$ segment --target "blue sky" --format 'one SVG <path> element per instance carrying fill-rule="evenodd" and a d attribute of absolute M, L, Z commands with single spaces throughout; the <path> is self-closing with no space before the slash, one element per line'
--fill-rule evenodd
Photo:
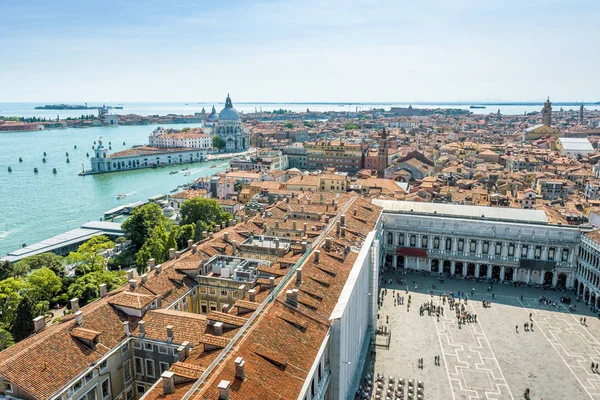
<path fill-rule="evenodd" d="M 0 101 L 216 101 L 229 91 L 236 101 L 431 101 L 544 100 L 547 95 L 558 101 L 600 101 L 600 0 L 506 0 L 350 1 L 328 0 L 277 1 L 109 0 L 0 0 Z"/>

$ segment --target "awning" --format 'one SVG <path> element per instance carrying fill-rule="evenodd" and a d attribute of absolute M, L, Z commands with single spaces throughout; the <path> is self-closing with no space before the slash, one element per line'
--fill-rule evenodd
<path fill-rule="evenodd" d="M 398 246 L 397 249 L 396 254 L 399 255 L 407 256 L 411 257 L 428 258 L 427 251 L 424 249 L 406 247 L 402 247 Z"/>

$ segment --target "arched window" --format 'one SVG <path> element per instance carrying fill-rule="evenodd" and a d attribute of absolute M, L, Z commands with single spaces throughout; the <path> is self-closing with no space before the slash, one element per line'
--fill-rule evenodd
<path fill-rule="evenodd" d="M 393 243 L 393 235 L 390 231 L 387 235 L 387 243 L 388 245 L 392 245 Z"/>

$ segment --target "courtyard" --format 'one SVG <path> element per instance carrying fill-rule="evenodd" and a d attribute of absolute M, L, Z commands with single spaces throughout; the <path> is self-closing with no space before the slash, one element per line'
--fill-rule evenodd
<path fill-rule="evenodd" d="M 421 273 L 395 274 L 387 271 L 381 283 L 378 327 L 392 333 L 388 336 L 377 334 L 377 343 L 367 360 L 365 373 L 386 375 L 384 388 L 388 389 L 388 376 L 409 380 L 422 381 L 424 385 L 423 399 L 443 400 L 508 399 L 523 399 L 525 390 L 529 387 L 531 399 L 600 399 L 600 373 L 591 370 L 591 362 L 600 364 L 600 321 L 583 302 L 576 302 L 576 296 L 569 292 L 554 291 L 497 283 L 489 291 L 490 283 L 446 278 L 442 284 L 437 275 L 425 276 Z M 441 295 L 463 291 L 468 301 L 457 303 L 457 307 L 465 306 L 465 312 L 477 316 L 477 322 L 468 322 L 459 326 L 455 311 L 450 309 L 447 301 L 444 305 Z M 420 306 L 430 302 L 445 309 L 438 319 L 435 314 L 420 316 Z M 561 296 L 567 296 L 576 307 L 574 312 L 569 312 L 569 305 L 560 302 Z M 540 303 L 541 296 L 556 302 L 555 306 Z M 405 297 L 402 305 L 393 302 L 398 295 Z M 524 323 L 532 323 L 532 329 L 524 330 Z M 483 307 L 483 300 L 492 302 L 488 308 Z M 435 356 L 441 357 L 439 367 L 434 362 Z M 423 368 L 418 367 L 418 358 L 423 358 Z M 397 278 L 404 279 L 406 283 L 398 283 Z M 586 318 L 585 326 L 580 320 Z"/>

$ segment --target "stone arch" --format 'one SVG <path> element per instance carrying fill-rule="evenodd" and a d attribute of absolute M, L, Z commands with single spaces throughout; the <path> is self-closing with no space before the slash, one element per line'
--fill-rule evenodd
<path fill-rule="evenodd" d="M 404 268 L 405 266 L 405 256 L 403 255 L 398 255 L 397 258 L 397 263 L 396 268 Z"/>
<path fill-rule="evenodd" d="M 543 280 L 543 284 L 546 285 L 552 285 L 554 274 L 552 271 L 546 271 L 544 274 Z"/>
<path fill-rule="evenodd" d="M 474 263 L 468 263 L 467 266 L 467 276 L 475 276 L 476 268 Z"/>
<path fill-rule="evenodd" d="M 458 261 L 456 262 L 455 263 L 455 275 L 461 277 L 463 276 L 463 262 L 459 261 Z"/>
<path fill-rule="evenodd" d="M 489 274 L 488 273 L 489 266 L 487 264 L 484 264 L 480 265 L 480 270 L 479 277 L 482 278 L 487 278 Z"/>
<path fill-rule="evenodd" d="M 492 267 L 492 275 L 491 277 L 496 280 L 500 280 L 500 277 L 501 267 L 496 265 Z"/>
<path fill-rule="evenodd" d="M 505 267 L 504 278 L 505 281 L 512 281 L 513 279 L 514 268 L 512 267 Z"/>
<path fill-rule="evenodd" d="M 440 263 L 438 259 L 435 259 L 431 260 L 431 271 L 436 273 L 440 271 L 439 270 Z"/>
<path fill-rule="evenodd" d="M 393 264 L 393 255 L 389 254 L 388 253 L 385 257 L 384 265 L 385 269 L 387 269 L 392 268 Z"/>
<path fill-rule="evenodd" d="M 566 274 L 561 272 L 562 273 L 558 273 L 557 280 L 557 288 L 562 289 L 566 288 L 567 275 Z"/>
<path fill-rule="evenodd" d="M 450 274 L 451 272 L 451 261 L 447 260 L 444 260 L 443 263 L 443 273 L 446 274 Z"/>

